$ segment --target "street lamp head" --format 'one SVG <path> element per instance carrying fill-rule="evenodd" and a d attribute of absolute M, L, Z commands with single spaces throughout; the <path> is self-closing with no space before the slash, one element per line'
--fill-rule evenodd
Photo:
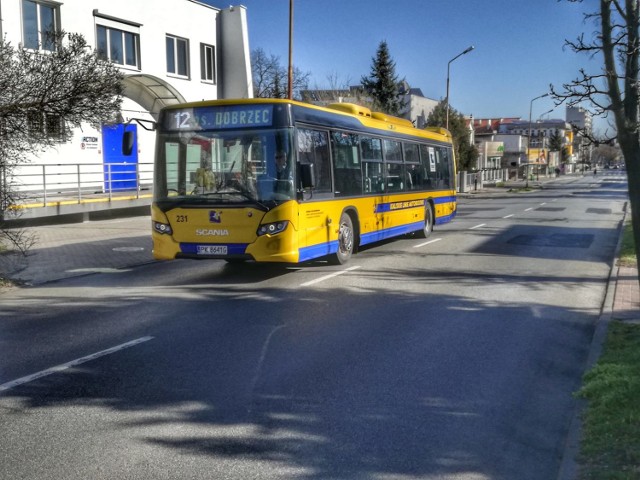
<path fill-rule="evenodd" d="M 472 44 L 472 46 L 469 46 L 466 50 L 462 52 L 462 54 L 466 54 L 473 50 L 475 48 Z"/>

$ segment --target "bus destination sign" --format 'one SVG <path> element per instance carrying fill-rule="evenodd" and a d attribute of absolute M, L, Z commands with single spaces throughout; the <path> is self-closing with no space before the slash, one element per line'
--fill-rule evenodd
<path fill-rule="evenodd" d="M 234 105 L 232 106 L 209 106 L 171 110 L 167 111 L 164 121 L 164 125 L 167 130 L 205 130 L 268 127 L 273 125 L 273 105 Z"/>

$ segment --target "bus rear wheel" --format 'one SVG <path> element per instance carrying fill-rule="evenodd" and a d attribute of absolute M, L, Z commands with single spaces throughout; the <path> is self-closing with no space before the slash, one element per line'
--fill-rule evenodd
<path fill-rule="evenodd" d="M 348 262 L 353 254 L 355 242 L 355 236 L 353 224 L 351 217 L 347 213 L 343 213 L 340 219 L 338 235 L 338 248 L 334 259 L 336 264 L 344 264 Z"/>
<path fill-rule="evenodd" d="M 425 216 L 422 230 L 417 233 L 423 238 L 428 238 L 433 231 L 434 219 L 433 209 L 430 203 L 427 203 L 425 210 Z"/>

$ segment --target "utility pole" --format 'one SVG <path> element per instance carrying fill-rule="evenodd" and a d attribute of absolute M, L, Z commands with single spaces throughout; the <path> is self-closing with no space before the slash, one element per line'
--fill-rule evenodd
<path fill-rule="evenodd" d="M 292 100 L 293 96 L 293 10 L 294 6 L 293 4 L 293 0 L 289 0 L 289 52 L 288 75 L 288 99 Z"/>

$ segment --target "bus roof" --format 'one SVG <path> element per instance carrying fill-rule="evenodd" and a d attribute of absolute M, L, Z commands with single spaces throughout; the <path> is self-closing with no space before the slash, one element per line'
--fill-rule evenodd
<path fill-rule="evenodd" d="M 335 115 L 345 115 L 357 120 L 363 127 L 384 131 L 388 133 L 392 132 L 405 135 L 421 137 L 448 143 L 452 142 L 452 136 L 449 131 L 441 127 L 428 127 L 424 129 L 417 129 L 410 120 L 394 116 L 381 112 L 372 112 L 369 108 L 351 103 L 334 103 L 324 107 L 288 99 L 266 98 L 254 98 L 250 99 L 229 99 L 189 102 L 167 106 L 162 110 L 171 110 L 189 108 L 213 106 L 276 104 L 287 104 L 302 108 Z"/>

